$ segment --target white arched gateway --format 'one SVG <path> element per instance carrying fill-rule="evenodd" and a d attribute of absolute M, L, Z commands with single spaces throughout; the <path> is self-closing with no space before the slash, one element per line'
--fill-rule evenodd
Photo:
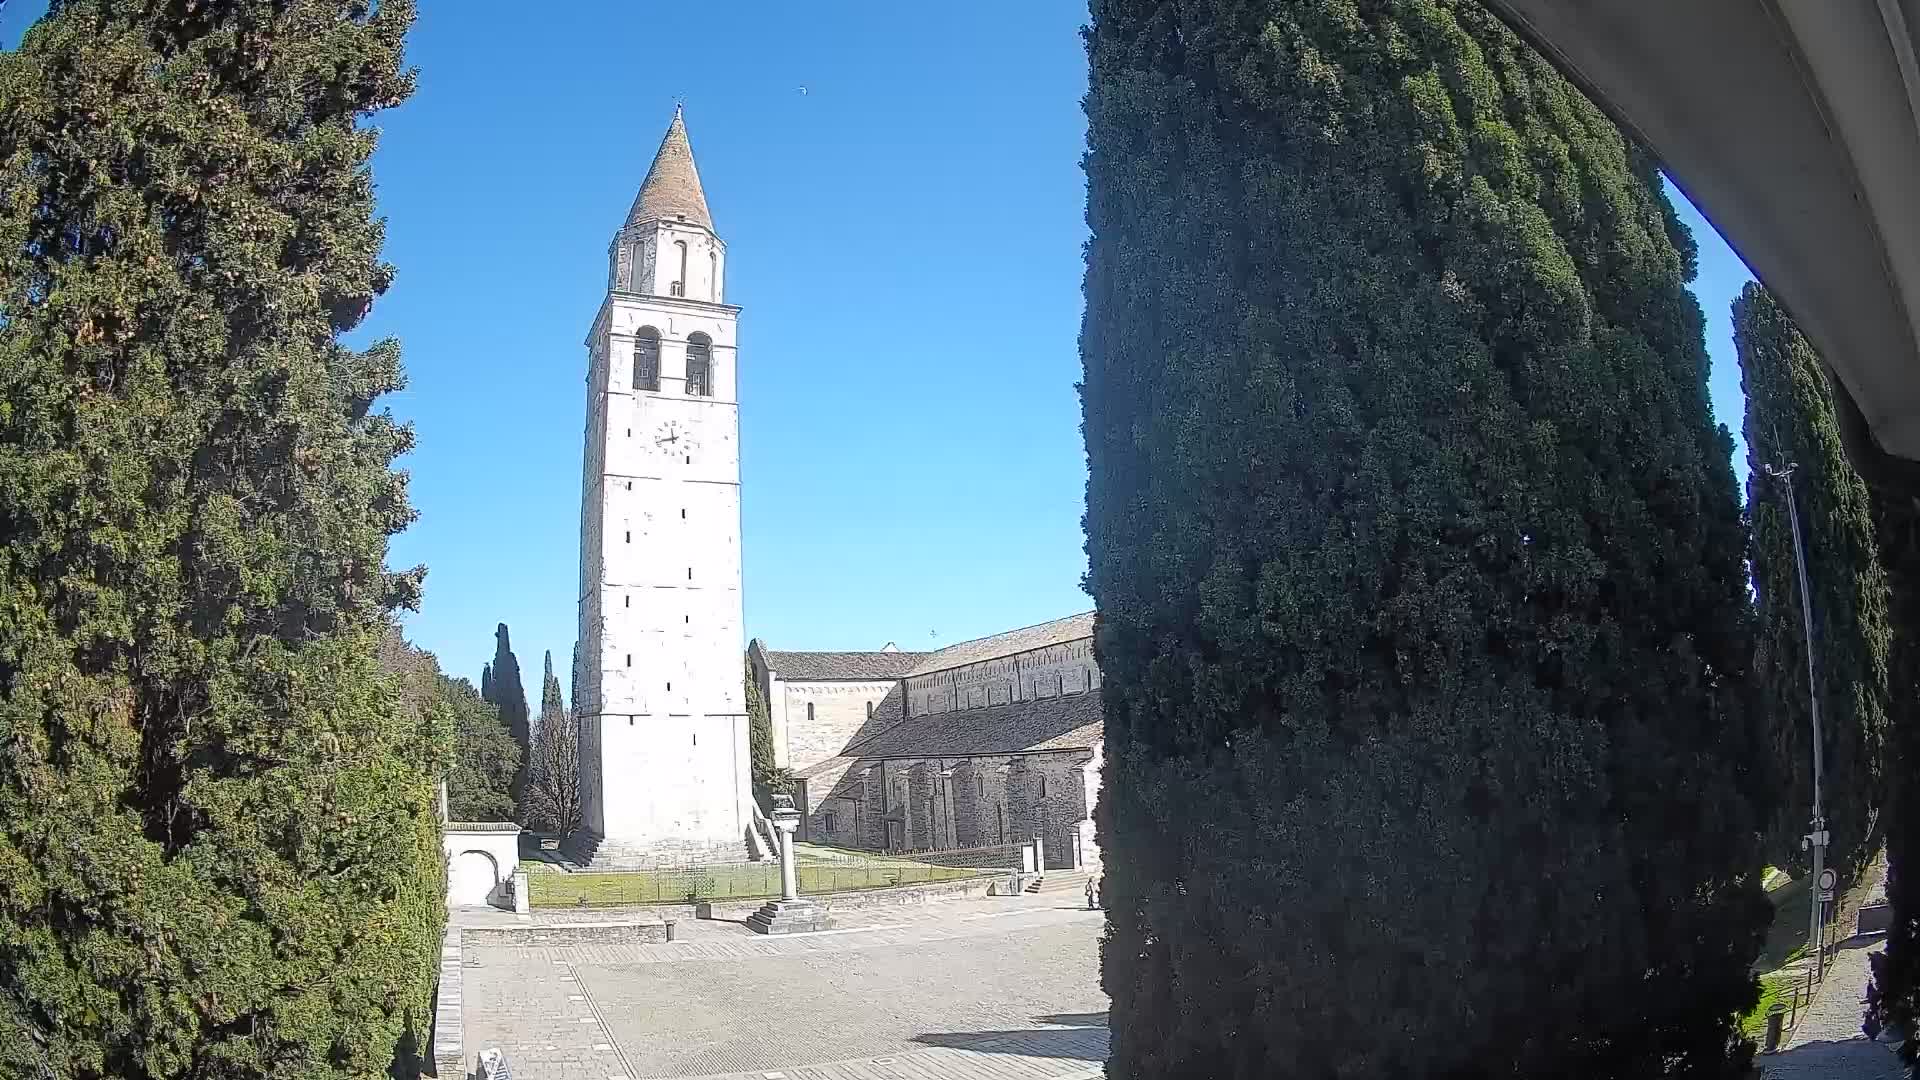
<path fill-rule="evenodd" d="M 449 908 L 512 905 L 502 886 L 510 880 L 517 868 L 520 826 L 510 822 L 454 822 L 443 825 L 443 842 L 447 860 L 447 904 Z"/>

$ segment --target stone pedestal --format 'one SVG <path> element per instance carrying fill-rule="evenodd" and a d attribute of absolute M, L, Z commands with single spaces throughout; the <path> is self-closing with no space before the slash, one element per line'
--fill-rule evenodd
<path fill-rule="evenodd" d="M 758 933 L 776 935 L 807 932 L 831 928 L 833 924 L 827 910 L 810 899 L 772 900 L 746 919 L 748 927 Z"/>

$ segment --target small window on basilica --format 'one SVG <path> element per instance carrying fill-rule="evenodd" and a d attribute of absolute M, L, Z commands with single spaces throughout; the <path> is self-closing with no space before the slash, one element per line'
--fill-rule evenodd
<path fill-rule="evenodd" d="M 874 717 L 875 711 L 875 703 L 869 700 L 866 704 L 866 714 L 868 719 L 870 720 Z"/>

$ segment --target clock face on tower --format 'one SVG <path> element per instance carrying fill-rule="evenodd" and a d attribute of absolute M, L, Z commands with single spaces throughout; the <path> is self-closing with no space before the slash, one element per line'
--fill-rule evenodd
<path fill-rule="evenodd" d="M 677 456 L 688 462 L 697 450 L 697 443 L 690 430 L 684 427 L 676 421 L 669 420 L 661 424 L 655 431 L 654 442 L 662 456 L 672 458 Z"/>

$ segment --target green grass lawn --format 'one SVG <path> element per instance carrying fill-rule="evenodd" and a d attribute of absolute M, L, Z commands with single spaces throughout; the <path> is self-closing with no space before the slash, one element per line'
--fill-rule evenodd
<path fill-rule="evenodd" d="M 1763 1040 L 1767 1014 L 1774 1004 L 1783 1003 L 1788 999 L 1793 983 L 1793 977 L 1784 973 L 1769 973 L 1760 976 L 1761 996 L 1754 1009 L 1741 1018 L 1740 1024 L 1744 1035 L 1758 1043 Z"/>
<path fill-rule="evenodd" d="M 777 863 L 716 865 L 695 870 L 644 871 L 529 875 L 529 900 L 532 907 L 610 906 L 658 903 L 684 903 L 694 900 L 766 899 L 780 895 L 779 869 Z M 799 889 L 804 894 L 850 891 L 971 878 L 1001 870 L 938 866 L 901 859 L 882 859 L 845 864 L 804 862 L 796 866 Z"/>
<path fill-rule="evenodd" d="M 1761 953 L 1755 964 L 1755 971 L 1770 972 L 1791 962 L 1805 951 L 1808 927 L 1810 896 L 1810 875 L 1803 874 L 1800 878 L 1777 885 L 1766 894 L 1774 909 L 1774 917 L 1765 937 Z"/>

